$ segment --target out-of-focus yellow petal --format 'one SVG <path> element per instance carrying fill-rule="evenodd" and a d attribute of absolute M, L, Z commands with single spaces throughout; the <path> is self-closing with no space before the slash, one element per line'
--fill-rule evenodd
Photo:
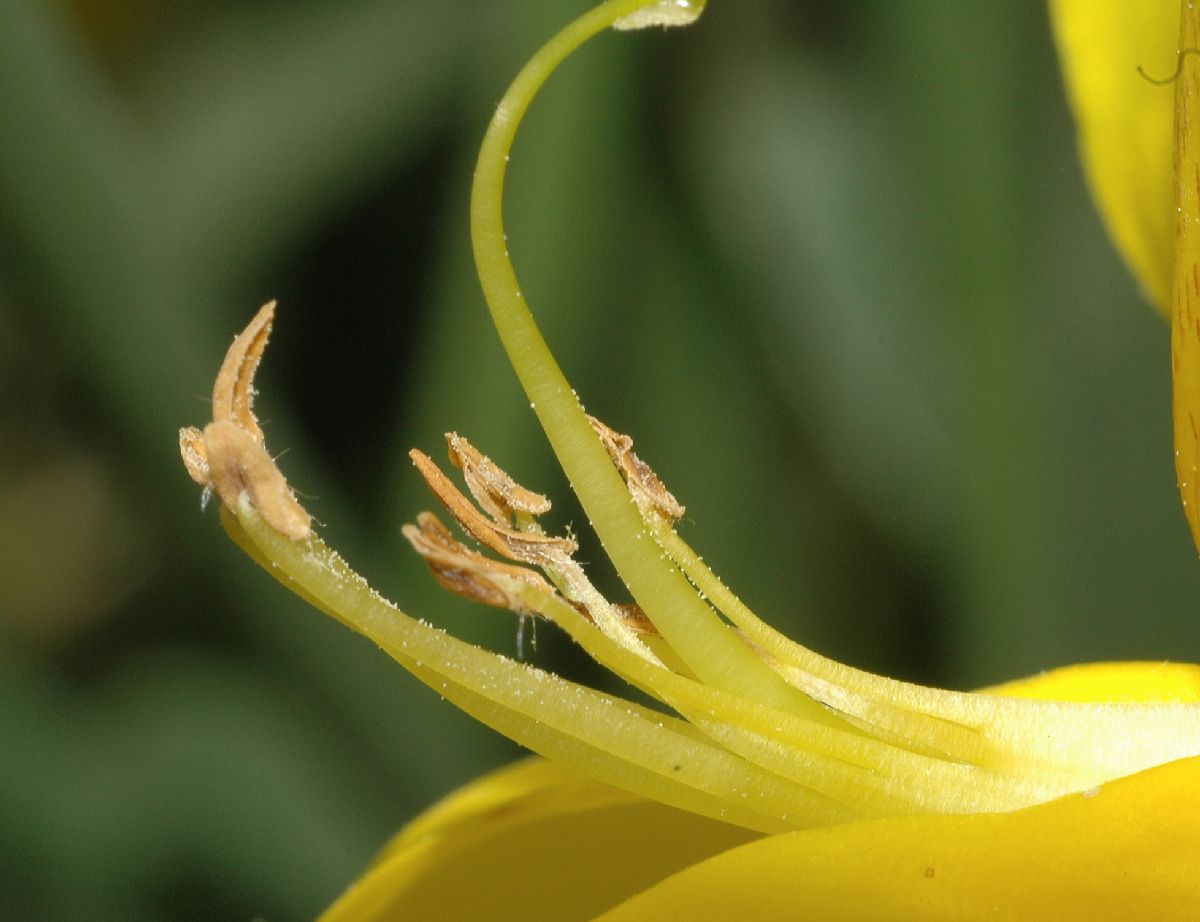
<path fill-rule="evenodd" d="M 1155 85 L 1137 73 L 1138 66 L 1154 78 L 1170 77 L 1175 71 L 1179 16 L 1179 0 L 1050 0 L 1051 16 L 1069 97 L 1077 122 L 1080 148 L 1088 180 L 1113 239 L 1155 305 L 1165 313 L 1170 302 L 1173 219 L 1172 188 L 1172 153 L 1173 87 Z"/>
<path fill-rule="evenodd" d="M 1200 757 L 1161 766 L 1089 791 L 1015 813 L 895 818 L 773 836 L 723 854 L 675 875 L 600 918 L 607 922 L 750 919 L 766 922 L 817 918 L 826 922 L 972 922 L 976 920 L 1026 922 L 1127 922 L 1134 919 L 1182 920 L 1200 917 L 1200 839 L 1195 830 L 1200 812 Z"/>
<path fill-rule="evenodd" d="M 393 919 L 586 920 L 689 865 L 757 838 L 755 833 L 652 802 L 541 759 L 530 759 L 483 777 L 440 802 L 404 829 L 382 852 L 372 868 L 322 916 L 321 922 L 380 922 Z"/>
<path fill-rule="evenodd" d="M 1068 702 L 1153 703 L 1200 703 L 1200 665 L 1165 662 L 1114 662 L 1078 665 L 1060 668 L 983 690 L 987 693 L 1015 697 Z"/>

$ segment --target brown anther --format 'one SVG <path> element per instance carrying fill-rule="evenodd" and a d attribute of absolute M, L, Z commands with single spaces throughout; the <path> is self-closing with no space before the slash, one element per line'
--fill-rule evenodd
<path fill-rule="evenodd" d="M 189 476 L 198 483 L 213 490 L 229 510 L 236 512 L 243 494 L 269 525 L 294 540 L 304 539 L 311 533 L 311 518 L 295 497 L 265 446 L 263 433 L 253 413 L 253 379 L 270 333 L 275 304 L 274 300 L 264 305 L 229 348 L 215 380 L 212 400 L 214 421 L 201 430 L 191 426 L 181 429 L 179 434 L 181 455 Z"/>
<path fill-rule="evenodd" d="M 641 608 L 635 604 L 625 604 L 615 603 L 610 606 L 624 625 L 636 634 L 658 636 L 659 632 Z M 573 605 L 593 623 L 595 620 L 582 603 L 574 602 Z"/>
<path fill-rule="evenodd" d="M 494 560 L 468 548 L 454 538 L 446 527 L 432 513 L 424 512 L 417 516 L 417 525 L 404 525 L 402 531 L 413 547 L 426 561 L 434 577 L 442 587 L 469 600 L 524 614 L 531 611 L 517 590 L 522 582 L 553 596 L 556 591 L 540 575 L 526 568 Z"/>
<path fill-rule="evenodd" d="M 508 526 L 513 512 L 544 511 L 550 504 L 545 498 L 526 490 L 455 433 L 447 436 L 452 462 L 461 467 L 477 501 L 493 515 L 491 520 L 475 507 L 428 456 L 414 448 L 409 455 L 429 487 L 465 532 L 504 557 L 543 568 L 563 594 L 532 571 L 494 561 L 461 545 L 430 513 L 423 513 L 416 526 L 405 526 L 403 533 L 428 562 L 435 578 L 444 587 L 465 598 L 523 613 L 530 609 L 513 580 L 522 580 L 564 600 L 610 637 L 623 638 L 629 648 L 645 651 L 634 635 L 659 633 L 638 606 L 609 604 L 594 588 L 572 555 L 577 547 L 573 539 L 547 536 L 538 531 L 521 531 Z M 643 655 L 657 663 L 652 654 L 643 651 Z"/>
<path fill-rule="evenodd" d="M 651 468 L 633 452 L 633 440 L 629 436 L 616 432 L 595 417 L 589 416 L 589 420 L 594 430 L 601 439 L 610 457 L 620 472 L 640 509 L 650 508 L 673 522 L 685 514 L 685 507 L 679 503 Z"/>
<path fill-rule="evenodd" d="M 506 525 L 512 525 L 513 514 L 540 515 L 551 509 L 551 503 L 547 497 L 529 490 L 517 483 L 504 471 L 463 437 L 455 433 L 446 433 L 449 456 L 451 463 L 462 470 L 467 487 L 479 506 L 497 522 Z"/>
<path fill-rule="evenodd" d="M 487 547 L 507 558 L 539 566 L 545 565 L 556 566 L 576 552 L 577 546 L 570 538 L 553 537 L 533 532 L 518 531 L 484 516 L 458 489 L 431 459 L 416 448 L 410 451 L 410 457 L 431 490 L 463 529 Z"/>
<path fill-rule="evenodd" d="M 217 422 L 228 420 L 235 422 L 261 444 L 264 440 L 264 436 L 252 409 L 254 395 L 253 380 L 271 332 L 276 302 L 272 300 L 263 306 L 230 346 L 216 379 L 213 392 L 213 419 Z"/>

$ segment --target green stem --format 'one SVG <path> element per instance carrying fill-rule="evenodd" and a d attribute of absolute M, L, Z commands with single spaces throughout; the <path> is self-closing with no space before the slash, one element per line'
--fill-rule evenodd
<path fill-rule="evenodd" d="M 765 665 L 696 594 L 681 573 L 667 561 L 646 530 L 626 488 L 588 422 L 579 401 L 550 352 L 528 308 L 508 254 L 502 215 L 503 187 L 508 157 L 519 123 L 542 84 L 565 58 L 592 36 L 639 11 L 665 4 L 680 10 L 679 4 L 648 3 L 644 0 L 609 0 L 572 22 L 540 50 L 518 74 L 499 105 L 482 144 L 472 189 L 471 230 L 476 263 L 485 297 L 506 352 L 561 465 L 611 560 L 635 598 L 678 655 L 703 681 L 772 706 L 803 713 L 822 722 L 841 725 L 841 721 L 791 687 Z M 696 16 L 703 4 L 694 3 Z"/>

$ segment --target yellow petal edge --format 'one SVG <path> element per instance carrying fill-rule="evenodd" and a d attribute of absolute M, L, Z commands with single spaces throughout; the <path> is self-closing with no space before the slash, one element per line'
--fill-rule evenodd
<path fill-rule="evenodd" d="M 1079 146 L 1088 181 L 1109 232 L 1151 302 L 1165 314 L 1171 300 L 1172 204 L 1172 152 L 1173 94 L 1170 86 L 1154 84 L 1138 71 L 1157 79 L 1170 77 L 1176 70 L 1179 5 L 1173 0 L 1050 0 L 1051 21 L 1060 56 L 1069 101 L 1076 119 Z"/>
<path fill-rule="evenodd" d="M 1009 814 L 895 818 L 766 838 L 692 866 L 599 918 L 607 922 L 683 919 L 699 922 L 738 918 L 775 922 L 800 918 L 836 922 L 933 922 L 1126 922 L 1137 919 L 1188 921 L 1200 913 L 1200 838 L 1195 831 L 1195 818 L 1200 815 L 1200 759 L 1194 758 L 1163 766 L 1040 806 Z"/>
<path fill-rule="evenodd" d="M 529 919 L 531 893 L 559 919 L 591 919 L 610 909 L 612 920 L 796 919 L 796 906 L 808 906 L 809 917 L 830 920 L 1015 919 L 1078 920 L 1187 918 L 1182 909 L 1200 903 L 1200 886 L 1188 869 L 1200 867 L 1200 839 L 1186 834 L 1186 824 L 1143 815 L 1147 804 L 1174 804 L 1185 817 L 1200 807 L 1200 758 L 1184 760 L 1045 805 L 1017 812 L 930 819 L 888 819 L 788 834 L 778 844 L 739 849 L 760 835 L 646 801 L 545 760 L 532 758 L 490 774 L 445 799 L 404 828 L 319 922 L 378 922 L 405 917 L 486 918 L 495 922 Z M 1058 700 L 1200 701 L 1200 668 L 1166 663 L 1115 663 L 1068 667 L 998 686 L 993 693 Z M 601 872 L 587 856 L 607 855 Z M 1034 886 L 1012 885 L 1032 877 Z M 1030 847 L 1052 853 L 1039 858 Z"/>

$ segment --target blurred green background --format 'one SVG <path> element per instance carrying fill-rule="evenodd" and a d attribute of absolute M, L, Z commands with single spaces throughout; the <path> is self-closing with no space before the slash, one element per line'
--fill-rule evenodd
<path fill-rule="evenodd" d="M 430 504 L 404 454 L 413 444 L 442 457 L 442 431 L 463 432 L 523 481 L 556 497 L 555 523 L 582 522 L 495 340 L 473 277 L 465 219 L 474 148 L 507 80 L 544 37 L 587 5 L 581 0 L 385 0 L 214 2 L 5 0 L 0 12 L 0 918 L 60 920 L 307 919 L 329 902 L 403 820 L 516 749 L 460 715 L 366 643 L 293 599 L 228 543 L 179 463 L 175 429 L 207 420 L 210 383 L 231 337 L 265 299 L 281 299 L 274 340 L 258 383 L 271 446 L 329 539 L 406 610 L 511 655 L 515 620 L 444 596 L 401 540 L 399 525 Z M 637 438 L 639 449 L 688 507 L 685 535 L 756 610 L 781 629 L 849 663 L 928 682 L 971 687 L 1069 662 L 1116 658 L 1200 660 L 1200 568 L 1176 503 L 1169 441 L 1167 331 L 1109 248 L 1083 184 L 1042 3 L 715 1 L 693 30 L 605 37 L 573 59 L 536 105 L 518 142 L 510 174 L 509 237 L 525 290 L 558 357 L 591 411 Z M 546 626 L 530 659 L 596 684 L 606 680 Z"/>

